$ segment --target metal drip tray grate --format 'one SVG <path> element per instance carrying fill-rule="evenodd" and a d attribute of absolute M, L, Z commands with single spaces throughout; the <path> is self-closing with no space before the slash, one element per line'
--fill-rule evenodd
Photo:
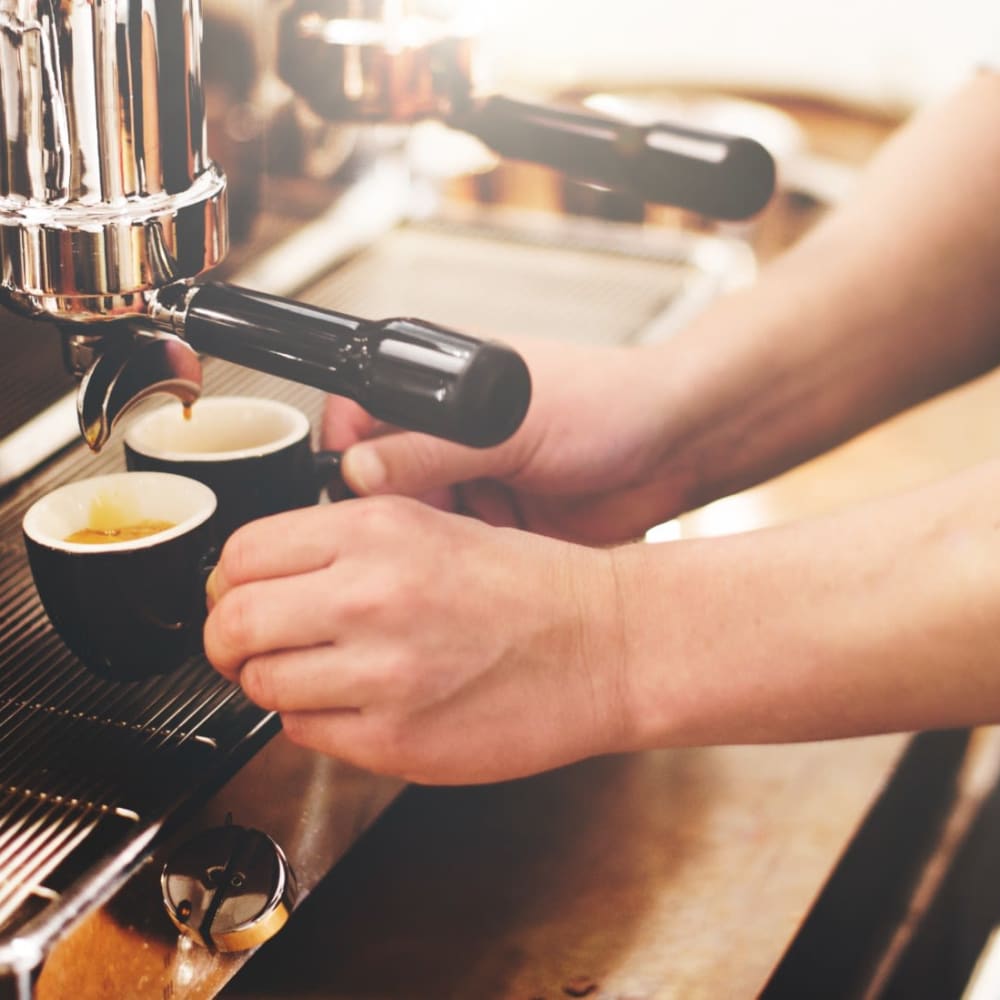
<path fill-rule="evenodd" d="M 207 765 L 219 739 L 209 734 L 211 720 L 225 711 L 237 694 L 220 680 L 205 677 L 198 665 L 164 680 L 114 689 L 88 683 L 77 668 L 67 669 L 60 656 L 49 656 L 50 669 L 29 674 L 30 682 L 0 699 L 0 732 L 4 733 L 0 756 L 0 789 L 7 799 L 0 813 L 0 926 L 14 913 L 18 879 L 26 875 L 34 886 L 61 862 L 78 830 L 111 816 L 137 823 L 154 809 L 165 790 L 176 783 L 178 792 Z"/>
<path fill-rule="evenodd" d="M 417 316 L 487 339 L 535 337 L 590 344 L 645 344 L 668 336 L 699 309 L 728 288 L 753 278 L 753 253 L 739 241 L 561 217 L 526 218 L 519 213 L 464 213 L 400 227 L 308 289 L 308 297 L 317 304 L 367 317 Z"/>
<path fill-rule="evenodd" d="M 99 457 L 78 446 L 17 488 L 0 509 L 0 968 L 13 963 L 26 938 L 36 940 L 41 950 L 73 921 L 80 911 L 101 902 L 127 878 L 153 839 L 201 803 L 279 729 L 276 718 L 260 711 L 198 656 L 170 675 L 127 685 L 93 677 L 68 651 L 51 628 L 36 595 L 20 533 L 20 521 L 29 504 L 61 483 L 124 468 L 118 434 Z M 314 390 L 213 361 L 205 364 L 206 392 L 265 395 L 295 403 L 316 420 L 323 397 Z"/>
<path fill-rule="evenodd" d="M 0 354 L 4 359 L 4 364 L 0 370 L 0 396 L 4 401 L 0 418 L 0 440 L 17 430 L 29 419 L 73 389 L 76 380 L 65 369 L 62 359 L 61 340 L 54 326 L 27 319 L 0 309 Z"/>

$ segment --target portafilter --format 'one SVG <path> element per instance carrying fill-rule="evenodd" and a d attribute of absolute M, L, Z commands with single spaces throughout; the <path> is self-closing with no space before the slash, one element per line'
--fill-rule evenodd
<path fill-rule="evenodd" d="M 545 165 L 594 185 L 626 191 L 648 202 L 676 206 L 716 220 L 743 221 L 761 212 L 775 190 L 775 164 L 769 152 L 754 139 L 664 122 L 641 126 L 574 107 L 540 104 L 488 92 L 477 21 L 460 12 L 450 18 L 439 13 L 450 5 L 426 0 L 294 0 L 281 14 L 278 47 L 278 72 L 315 113 L 333 122 L 411 122 L 432 118 L 475 136 L 502 157 Z"/>

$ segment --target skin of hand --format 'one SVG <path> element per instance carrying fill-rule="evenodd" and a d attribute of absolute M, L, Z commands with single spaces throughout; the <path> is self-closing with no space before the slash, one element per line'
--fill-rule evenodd
<path fill-rule="evenodd" d="M 205 649 L 212 663 L 265 709 L 279 711 L 289 739 L 368 769 L 423 783 L 464 784 L 517 778 L 597 754 L 666 746 L 811 740 L 973 724 L 1000 717 L 1000 673 L 996 669 L 996 624 L 1000 619 L 1000 522 L 993 501 L 1000 491 L 1000 460 L 921 489 L 874 501 L 828 516 L 729 537 L 599 549 L 574 545 L 514 529 L 499 529 L 398 496 L 355 500 L 287 513 L 246 526 L 229 539 L 211 583 Z"/>
<path fill-rule="evenodd" d="M 364 767 L 419 782 L 460 783 L 499 780 L 547 769 L 588 755 L 629 745 L 620 670 L 621 649 L 611 551 L 566 544 L 515 529 L 499 529 L 401 497 L 354 500 L 283 514 L 244 527 L 229 539 L 209 586 L 210 613 L 205 629 L 205 650 L 212 663 L 262 707 L 280 712 L 287 735 L 293 740 Z"/>
<path fill-rule="evenodd" d="M 376 422 L 349 400 L 331 397 L 325 409 L 323 435 L 325 447 L 346 451 L 343 472 L 347 484 L 359 495 L 392 491 L 473 515 L 495 526 L 514 526 L 584 544 L 606 544 L 639 538 L 664 511 L 683 508 L 684 476 L 675 465 L 660 465 L 660 435 L 650 433 L 650 414 L 663 409 L 665 376 L 652 365 L 642 365 L 643 350 L 584 346 L 542 341 L 525 341 L 517 345 L 532 371 L 533 401 L 524 428 L 504 445 L 486 450 L 457 446 L 419 433 L 401 434 Z M 374 438 L 392 466 L 392 481 L 379 481 L 378 450 L 349 448 L 359 439 Z"/>
<path fill-rule="evenodd" d="M 1000 524 L 995 501 L 1000 482 L 1000 461 L 993 460 L 920 488 L 876 499 L 829 515 L 733 536 L 629 547 L 618 550 L 617 577 L 620 582 L 630 737 L 640 746 L 773 743 L 980 725 L 1000 720 L 1000 671 L 996 670 L 1000 611 Z"/>

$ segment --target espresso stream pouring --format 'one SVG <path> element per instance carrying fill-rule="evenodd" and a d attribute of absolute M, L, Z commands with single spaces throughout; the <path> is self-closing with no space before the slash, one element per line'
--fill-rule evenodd
<path fill-rule="evenodd" d="M 170 286 L 157 295 L 149 316 L 160 331 L 124 342 L 121 352 L 105 348 L 81 383 L 78 404 L 81 432 L 95 451 L 106 442 L 115 420 L 148 391 L 170 391 L 189 404 L 200 394 L 200 370 L 195 351 L 288 379 L 355 400 L 374 417 L 399 426 L 475 447 L 493 447 L 510 437 L 522 423 L 531 398 L 531 377 L 521 356 L 502 344 L 481 341 L 420 319 L 398 318 L 373 321 L 221 283 Z"/>

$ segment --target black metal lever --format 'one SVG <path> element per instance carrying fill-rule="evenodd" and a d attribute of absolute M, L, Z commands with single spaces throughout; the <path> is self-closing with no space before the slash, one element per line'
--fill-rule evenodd
<path fill-rule="evenodd" d="M 531 398 L 531 377 L 521 356 L 502 344 L 482 341 L 418 319 L 401 318 L 372 321 L 221 283 L 194 286 L 186 296 L 182 322 L 184 338 L 198 351 L 355 400 L 373 416 L 396 425 L 475 447 L 491 447 L 509 438 L 521 426 Z"/>
<path fill-rule="evenodd" d="M 663 123 L 643 127 L 579 110 L 524 103 L 497 95 L 468 103 L 454 114 L 449 123 L 475 135 L 502 156 L 544 164 L 585 181 L 633 193 L 645 201 L 676 206 L 719 220 L 742 221 L 764 209 L 775 191 L 776 171 L 772 155 L 756 140 Z"/>
<path fill-rule="evenodd" d="M 666 123 L 640 126 L 582 110 L 532 104 L 497 95 L 480 94 L 476 86 L 478 54 L 473 38 L 459 33 L 428 34 L 425 20 L 407 17 L 399 4 L 371 2 L 359 6 L 352 19 L 344 0 L 293 0 L 279 19 L 279 73 L 316 113 L 332 121 L 411 122 L 434 117 L 476 136 L 502 156 L 544 164 L 586 181 L 635 194 L 644 201 L 676 206 L 717 220 L 736 221 L 750 218 L 765 207 L 775 191 L 776 169 L 770 153 L 756 140 Z M 411 45 L 399 42 L 412 34 Z"/>

